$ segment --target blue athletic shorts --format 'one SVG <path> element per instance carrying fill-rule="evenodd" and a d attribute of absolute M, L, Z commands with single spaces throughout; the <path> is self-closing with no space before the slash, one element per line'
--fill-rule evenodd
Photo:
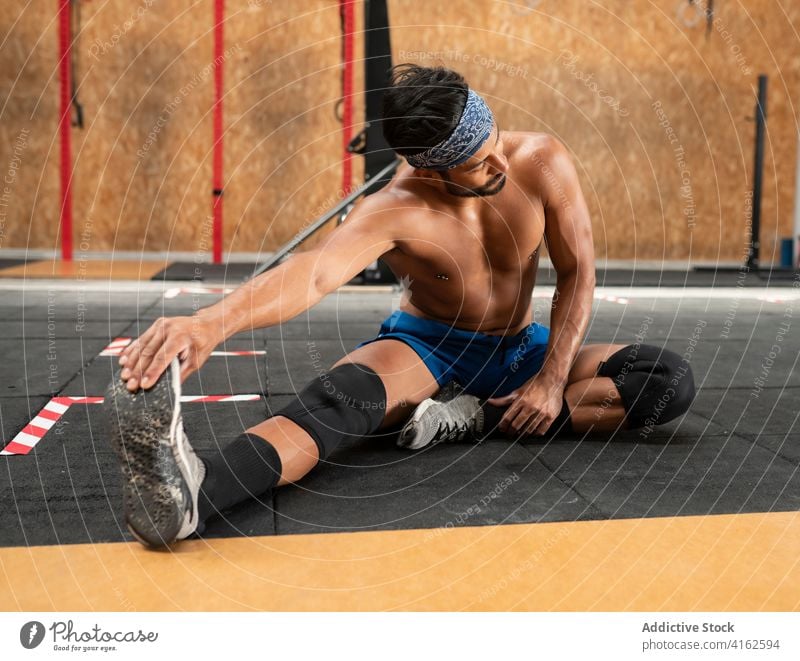
<path fill-rule="evenodd" d="M 521 386 L 541 370 L 549 337 L 549 329 L 535 322 L 515 336 L 490 335 L 454 328 L 444 323 L 420 318 L 402 311 L 397 310 L 383 322 L 376 338 L 360 344 L 359 347 L 379 340 L 390 339 L 402 341 L 416 351 L 441 387 L 454 379 L 468 393 L 483 398 L 504 396 Z"/>

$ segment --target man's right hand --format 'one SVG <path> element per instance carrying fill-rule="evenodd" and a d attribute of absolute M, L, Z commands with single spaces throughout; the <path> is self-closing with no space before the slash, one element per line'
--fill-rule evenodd
<path fill-rule="evenodd" d="M 122 368 L 121 377 L 129 391 L 134 392 L 139 388 L 147 389 L 153 386 L 169 365 L 174 357 L 178 356 L 181 361 L 181 381 L 204 364 L 216 345 L 224 340 L 220 326 L 198 316 L 184 317 L 161 318 L 155 321 L 146 332 L 128 346 L 121 354 L 119 363 Z"/>

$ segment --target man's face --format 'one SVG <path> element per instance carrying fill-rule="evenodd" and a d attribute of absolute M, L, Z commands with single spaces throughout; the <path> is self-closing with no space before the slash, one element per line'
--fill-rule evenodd
<path fill-rule="evenodd" d="M 503 142 L 496 122 L 492 133 L 478 152 L 463 164 L 451 170 L 445 170 L 439 172 L 449 194 L 461 197 L 483 197 L 497 194 L 502 190 L 506 182 L 506 173 L 508 169 L 508 162 L 503 153 Z"/>

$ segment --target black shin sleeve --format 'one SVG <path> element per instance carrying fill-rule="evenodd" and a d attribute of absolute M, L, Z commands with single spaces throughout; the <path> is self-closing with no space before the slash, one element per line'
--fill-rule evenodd
<path fill-rule="evenodd" d="M 484 418 L 482 438 L 491 438 L 492 436 L 503 435 L 497 428 L 508 407 L 498 407 L 484 402 L 482 406 Z M 562 399 L 562 408 L 558 415 L 548 430 L 542 437 L 531 437 L 548 439 L 554 437 L 573 433 L 573 428 L 570 416 L 570 411 L 566 399 Z"/>
<path fill-rule="evenodd" d="M 259 436 L 249 433 L 243 433 L 221 451 L 216 453 L 204 452 L 198 454 L 206 467 L 206 475 L 203 482 L 199 498 L 199 515 L 202 520 L 233 505 L 266 492 L 277 484 L 281 476 L 282 466 L 279 454 L 272 444 Z"/>

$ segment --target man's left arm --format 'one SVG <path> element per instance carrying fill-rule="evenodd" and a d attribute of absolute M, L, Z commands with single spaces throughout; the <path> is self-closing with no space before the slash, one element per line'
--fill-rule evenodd
<path fill-rule="evenodd" d="M 543 435 L 555 420 L 562 407 L 563 394 L 571 367 L 582 342 L 590 319 L 595 282 L 595 268 L 591 221 L 575 168 L 565 147 L 552 137 L 547 147 L 533 156 L 533 166 L 536 170 L 536 178 L 540 181 L 545 214 L 545 239 L 550 257 L 557 274 L 557 283 L 551 313 L 550 336 L 542 370 L 522 387 L 507 397 L 489 401 L 493 404 L 509 406 L 500 424 L 500 430 L 510 434 Z"/>
<path fill-rule="evenodd" d="M 550 258 L 557 275 L 557 283 L 551 312 L 550 339 L 540 375 L 554 387 L 565 388 L 570 369 L 583 340 L 591 314 L 595 282 L 595 265 L 591 221 L 575 168 L 565 147 L 553 139 L 554 144 L 549 160 L 553 177 L 545 177 L 547 196 L 545 207 L 545 237 Z"/>

